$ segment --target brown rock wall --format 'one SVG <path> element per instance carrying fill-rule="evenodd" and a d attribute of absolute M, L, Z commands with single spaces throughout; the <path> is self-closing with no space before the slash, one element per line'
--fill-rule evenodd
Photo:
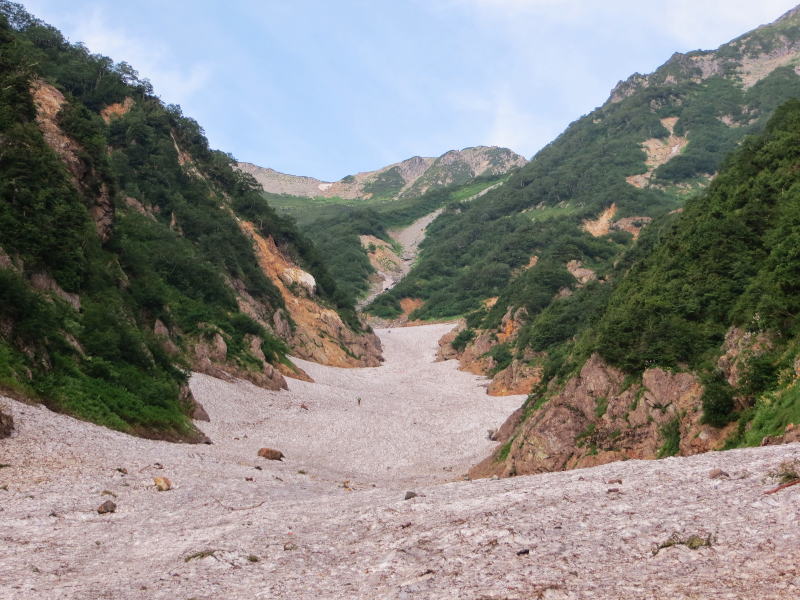
<path fill-rule="evenodd" d="M 507 458 L 498 460 L 500 449 L 469 472 L 472 477 L 519 475 L 593 466 L 624 459 L 656 459 L 664 443 L 665 429 L 676 420 L 680 436 L 678 455 L 692 455 L 721 447 L 734 425 L 719 430 L 701 423 L 703 387 L 694 374 L 654 369 L 646 370 L 640 382 L 623 387 L 625 377 L 621 371 L 608 365 L 597 355 L 593 355 L 584 365 L 579 374 L 568 380 L 560 390 L 552 390 L 552 396 L 537 410 L 515 428 Z"/>
<path fill-rule="evenodd" d="M 335 311 L 321 305 L 307 294 L 295 294 L 280 277 L 288 270 L 298 268 L 279 249 L 272 239 L 261 236 L 250 223 L 240 222 L 241 229 L 253 240 L 259 264 L 264 272 L 278 288 L 283 297 L 288 315 L 281 310 L 276 311 L 273 317 L 272 330 L 288 343 L 293 353 L 300 358 L 332 366 L 345 367 L 370 367 L 380 365 L 382 361 L 380 339 L 372 332 L 356 333 L 346 325 Z"/>

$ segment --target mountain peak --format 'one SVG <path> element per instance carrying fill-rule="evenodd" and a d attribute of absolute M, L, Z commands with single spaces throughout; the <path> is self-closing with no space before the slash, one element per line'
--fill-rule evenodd
<path fill-rule="evenodd" d="M 800 4 L 785 13 L 775 20 L 773 24 L 781 23 L 792 20 L 800 20 Z"/>
<path fill-rule="evenodd" d="M 290 175 L 248 163 L 239 163 L 237 168 L 252 175 L 262 186 L 266 192 L 306 197 L 338 197 L 346 199 L 381 197 L 385 198 L 418 196 L 431 189 L 461 183 L 481 175 L 500 176 L 527 163 L 525 158 L 509 149 L 495 146 L 477 146 L 450 150 L 438 157 L 414 156 L 374 171 L 361 172 L 354 175 L 349 175 L 335 182 L 326 182 L 310 177 Z"/>
<path fill-rule="evenodd" d="M 800 69 L 800 6 L 796 6 L 771 23 L 760 26 L 724 44 L 715 50 L 697 50 L 685 53 L 676 53 L 653 73 L 645 75 L 636 72 L 626 80 L 619 82 L 612 91 L 609 99 L 610 103 L 620 102 L 641 89 L 687 82 L 699 83 L 714 77 L 722 77 L 736 82 L 746 89 L 751 87 L 780 67 L 793 66 Z"/>

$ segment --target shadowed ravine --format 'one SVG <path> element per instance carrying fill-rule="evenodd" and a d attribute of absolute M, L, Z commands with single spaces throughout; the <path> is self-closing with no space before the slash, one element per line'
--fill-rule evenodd
<path fill-rule="evenodd" d="M 408 274 L 417 258 L 419 253 L 419 246 L 425 238 L 426 229 L 443 211 L 439 209 L 418 219 L 406 227 L 398 230 L 393 230 L 389 232 L 390 237 L 402 247 L 402 252 L 398 259 L 398 269 L 395 273 L 376 269 L 378 277 L 371 285 L 368 294 L 358 302 L 358 308 L 361 309 L 369 304 L 382 293 L 393 288 Z"/>

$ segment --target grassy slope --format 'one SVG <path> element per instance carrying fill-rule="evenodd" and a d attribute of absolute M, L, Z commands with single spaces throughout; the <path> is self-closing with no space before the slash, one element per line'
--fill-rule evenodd
<path fill-rule="evenodd" d="M 359 235 L 371 235 L 390 242 L 388 230 L 402 227 L 451 202 L 465 200 L 497 183 L 502 178 L 476 178 L 465 184 L 435 189 L 420 196 L 393 200 L 381 199 L 370 199 L 343 201 L 338 199 L 318 198 L 313 199 L 281 195 L 266 195 L 279 213 L 303 215 L 297 222 L 300 228 L 315 244 L 326 257 L 328 266 L 339 287 L 350 301 L 368 292 L 368 278 L 374 271 L 359 241 Z"/>
<path fill-rule="evenodd" d="M 661 367 L 673 370 L 689 370 L 700 375 L 706 390 L 703 398 L 704 420 L 717 427 L 738 419 L 741 427 L 728 446 L 759 444 L 765 435 L 779 435 L 787 424 L 800 420 L 795 364 L 800 350 L 800 180 L 796 166 L 800 157 L 800 101 L 793 100 L 778 109 L 763 135 L 748 139 L 730 159 L 707 191 L 687 202 L 684 212 L 659 218 L 611 270 L 608 283 L 589 285 L 567 298 L 551 301 L 527 323 L 511 350 L 520 355 L 528 348 L 545 353 L 545 379 L 530 399 L 538 405 L 547 398 L 546 385 L 554 378 L 562 380 L 576 373 L 587 358 L 595 352 L 636 379 L 646 368 Z M 725 333 L 733 326 L 772 341 L 763 351 L 748 351 L 741 355 L 741 376 L 735 387 L 729 385 L 717 366 Z"/>

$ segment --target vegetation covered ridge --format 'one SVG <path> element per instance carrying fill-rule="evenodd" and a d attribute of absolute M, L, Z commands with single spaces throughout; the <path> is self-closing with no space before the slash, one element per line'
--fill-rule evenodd
<path fill-rule="evenodd" d="M 232 156 L 210 149 L 201 127 L 174 105 L 165 105 L 132 67 L 89 52 L 83 45 L 69 43 L 57 30 L 28 14 L 20 5 L 4 0 L 0 1 L 0 331 L 0 385 L 8 392 L 39 398 L 54 408 L 122 431 L 179 439 L 200 439 L 187 415 L 195 408 L 186 383 L 189 369 L 224 370 L 274 388 L 283 384 L 279 370 L 291 372 L 286 355 L 295 324 L 278 287 L 259 266 L 250 233 L 241 225 L 248 220 L 257 234 L 273 241 L 277 252 L 313 277 L 313 300 L 336 311 L 354 332 L 362 329 L 350 299 L 337 286 L 317 249 L 299 232 L 292 221 L 273 212 L 254 179 L 236 170 Z"/>
<path fill-rule="evenodd" d="M 515 330 L 502 341 L 493 332 L 480 330 L 476 316 L 467 319 L 476 329 L 461 338 L 490 340 L 492 357 L 502 348 L 509 357 L 540 366 L 540 376 L 502 449 L 482 467 L 483 472 L 521 473 L 573 466 L 587 466 L 618 459 L 689 454 L 714 449 L 756 445 L 794 436 L 795 425 L 800 423 L 800 331 L 798 327 L 800 311 L 800 177 L 797 170 L 800 142 L 800 100 L 791 100 L 777 109 L 761 135 L 747 138 L 726 163 L 707 191 L 687 201 L 684 211 L 663 216 L 644 231 L 638 244 L 625 253 L 602 282 L 595 282 L 555 299 L 538 312 L 515 313 Z M 560 440 L 556 446 L 548 446 L 547 438 Z"/>
<path fill-rule="evenodd" d="M 728 154 L 747 136 L 761 132 L 776 107 L 791 98 L 800 96 L 800 77 L 795 70 L 800 60 L 800 15 L 794 10 L 775 23 L 745 35 L 715 51 L 676 55 L 651 76 L 636 75 L 616 88 L 607 103 L 572 123 L 567 130 L 479 203 L 452 204 L 430 228 L 417 266 L 402 283 L 375 301 L 371 310 L 382 316 L 398 315 L 402 298 L 419 298 L 425 302 L 413 317 L 432 318 L 463 315 L 480 308 L 486 299 L 500 297 L 484 326 L 496 326 L 509 307 L 533 303 L 527 309 L 539 310 L 569 276 L 563 265 L 574 259 L 596 270 L 599 280 L 647 222 L 680 207 L 687 197 L 707 186 Z M 535 255 L 550 274 L 546 276 L 525 269 Z"/>

